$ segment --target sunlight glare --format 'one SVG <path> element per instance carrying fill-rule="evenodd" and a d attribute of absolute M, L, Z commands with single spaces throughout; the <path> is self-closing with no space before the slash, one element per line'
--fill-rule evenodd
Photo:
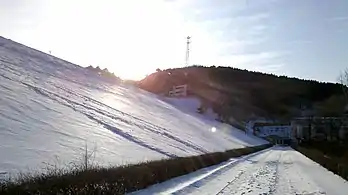
<path fill-rule="evenodd" d="M 193 21 L 188 21 L 178 7 L 180 3 L 176 3 L 159 0 L 146 1 L 138 0 L 129 0 L 125 1 L 111 0 L 91 1 L 77 0 L 72 2 L 68 0 L 48 0 L 43 2 L 44 7 L 41 19 L 33 34 L 41 42 L 36 42 L 38 48 L 44 51 L 52 51 L 52 54 L 82 66 L 99 66 L 107 69 L 123 79 L 129 79 L 138 80 L 143 78 L 148 74 L 155 72 L 157 68 L 162 69 L 185 66 L 186 36 L 193 36 L 190 64 L 208 64 L 217 59 L 211 58 L 212 50 L 216 46 L 208 30 L 203 28 Z"/>

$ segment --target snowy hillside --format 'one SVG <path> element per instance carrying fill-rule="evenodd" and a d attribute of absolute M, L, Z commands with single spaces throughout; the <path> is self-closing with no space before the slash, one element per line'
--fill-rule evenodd
<path fill-rule="evenodd" d="M 186 156 L 247 146 L 264 144 L 266 142 L 256 137 L 250 137 L 233 127 L 216 122 L 212 117 L 199 116 L 194 111 L 180 109 L 180 102 L 172 102 L 129 85 L 111 83 L 80 67 L 0 37 L 0 173 L 6 173 L 44 168 L 46 163 L 62 164 L 80 159 L 86 143 L 91 150 L 96 149 L 95 161 L 102 165 L 133 163 L 146 160 L 180 156 Z"/>

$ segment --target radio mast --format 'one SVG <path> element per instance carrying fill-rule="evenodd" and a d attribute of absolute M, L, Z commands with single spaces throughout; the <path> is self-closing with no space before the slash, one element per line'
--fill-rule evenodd
<path fill-rule="evenodd" d="M 185 65 L 186 67 L 189 66 L 189 58 L 190 46 L 189 48 L 191 41 L 190 39 L 192 38 L 189 36 L 187 38 L 187 43 L 186 54 Z"/>

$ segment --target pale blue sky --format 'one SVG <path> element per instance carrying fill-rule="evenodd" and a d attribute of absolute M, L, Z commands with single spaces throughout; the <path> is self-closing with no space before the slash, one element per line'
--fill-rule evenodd
<path fill-rule="evenodd" d="M 92 64 L 108 68 L 124 78 L 133 78 L 137 79 L 159 68 L 179 67 L 184 65 L 185 53 L 185 39 L 188 35 L 192 36 L 190 64 L 231 66 L 245 69 L 318 80 L 336 82 L 340 71 L 347 68 L 348 56 L 348 1 L 344 0 L 163 0 L 94 0 L 0 0 L 0 35 L 28 45 L 46 52 L 51 50 L 52 54 L 72 62 L 85 66 Z"/>

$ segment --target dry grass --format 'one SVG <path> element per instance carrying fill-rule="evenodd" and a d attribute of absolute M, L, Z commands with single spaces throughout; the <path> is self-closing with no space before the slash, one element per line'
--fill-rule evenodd
<path fill-rule="evenodd" d="M 145 188 L 151 185 L 162 182 L 175 177 L 190 173 L 199 169 L 217 164 L 227 160 L 232 157 L 237 157 L 255 152 L 270 147 L 270 145 L 259 146 L 230 150 L 223 152 L 219 152 L 189 157 L 184 157 L 146 162 L 136 164 L 117 167 L 99 167 L 95 165 L 91 166 L 87 157 L 81 164 L 81 166 L 77 166 L 62 169 L 54 168 L 44 173 L 32 175 L 28 174 L 23 174 L 14 180 L 8 180 L 0 184 L 0 194 L 90 194 L 123 194 Z M 91 156 L 86 153 L 85 157 Z"/>

